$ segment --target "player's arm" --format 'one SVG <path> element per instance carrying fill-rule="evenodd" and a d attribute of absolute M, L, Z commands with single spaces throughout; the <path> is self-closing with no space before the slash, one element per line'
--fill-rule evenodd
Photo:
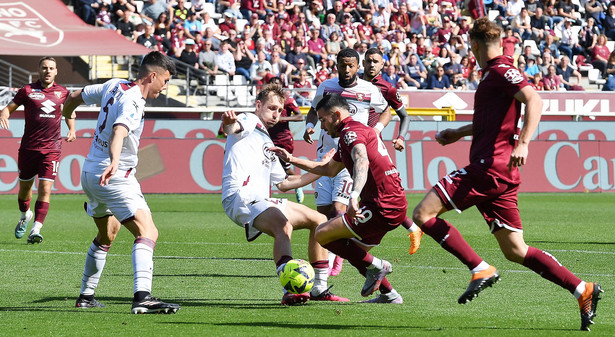
<path fill-rule="evenodd" d="M 227 135 L 234 134 L 240 132 L 242 128 L 240 123 L 236 120 L 238 120 L 237 116 L 234 111 L 234 110 L 225 111 L 222 117 L 224 131 Z"/>
<path fill-rule="evenodd" d="M 400 120 L 399 130 L 398 137 L 393 140 L 393 144 L 394 148 L 398 151 L 403 151 L 405 148 L 405 136 L 407 133 L 409 128 L 410 120 L 407 113 L 405 105 L 402 104 L 402 106 L 395 110 Z"/>
<path fill-rule="evenodd" d="M 472 135 L 473 129 L 472 131 L 473 124 L 468 124 L 463 126 L 456 129 L 446 129 L 441 131 L 436 134 L 435 138 L 441 145 L 445 145 L 453 143 L 460 139 L 460 138 Z"/>
<path fill-rule="evenodd" d="M 289 190 L 294 189 L 305 186 L 312 183 L 316 180 L 322 176 L 309 172 L 301 175 L 293 175 L 289 176 L 282 182 L 276 185 L 280 191 L 285 192 Z M 332 149 L 327 153 L 325 154 L 321 160 L 321 164 L 330 161 L 334 155 L 336 150 Z"/>
<path fill-rule="evenodd" d="M 306 117 L 306 129 L 303 137 L 306 142 L 310 144 L 313 144 L 313 140 L 311 136 L 315 131 L 315 126 L 318 122 L 318 117 L 316 112 L 314 108 L 312 107 L 311 107 Z"/>
<path fill-rule="evenodd" d="M 519 139 L 511 154 L 511 159 L 509 165 L 509 170 L 513 167 L 519 167 L 526 164 L 527 160 L 529 144 L 534 133 L 539 123 L 541 117 L 543 104 L 542 100 L 536 91 L 532 87 L 528 85 L 517 92 L 514 97 L 519 101 L 525 104 L 525 113 L 523 125 L 519 135 Z"/>
<path fill-rule="evenodd" d="M 128 130 L 126 126 L 119 124 L 113 126 L 112 132 L 110 137 L 109 150 L 110 164 L 104 171 L 101 176 L 100 181 L 100 186 L 106 186 L 109 182 L 118 169 L 121 152 L 123 146 L 124 140 L 128 135 Z"/>
<path fill-rule="evenodd" d="M 385 108 L 381 114 L 380 113 L 379 119 L 377 123 L 374 127 L 374 131 L 375 130 L 377 134 L 380 134 L 385 127 L 387 126 L 391 119 L 391 112 L 389 107 Z"/>
<path fill-rule="evenodd" d="M 353 178 L 353 186 L 347 211 L 348 215 L 354 218 L 362 218 L 364 217 L 359 210 L 358 201 L 359 196 L 366 183 L 369 169 L 369 161 L 365 144 L 360 143 L 353 146 L 351 152 L 351 156 L 354 163 L 352 180 Z"/>
<path fill-rule="evenodd" d="M 277 155 L 280 159 L 304 170 L 315 174 L 321 176 L 330 176 L 332 177 L 338 174 L 344 167 L 343 163 L 333 160 L 317 162 L 305 159 L 292 156 L 289 152 L 282 148 L 273 146 L 275 147 L 268 148 Z"/>
<path fill-rule="evenodd" d="M 9 118 L 12 113 L 20 106 L 18 105 L 12 101 L 11 101 L 7 106 L 0 111 L 0 128 L 4 129 L 8 129 L 9 127 Z"/>
<path fill-rule="evenodd" d="M 76 139 L 75 122 L 76 115 L 74 111 L 78 106 L 84 103 L 82 95 L 82 89 L 72 92 L 64 103 L 62 110 L 62 114 L 65 119 L 65 122 L 68 127 L 68 132 L 66 140 L 67 142 L 71 142 Z"/>

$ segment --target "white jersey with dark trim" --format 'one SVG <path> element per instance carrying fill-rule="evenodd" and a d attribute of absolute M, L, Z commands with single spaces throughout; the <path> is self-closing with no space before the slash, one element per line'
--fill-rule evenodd
<path fill-rule="evenodd" d="M 387 109 L 388 105 L 379 88 L 374 85 L 370 82 L 357 78 L 356 84 L 348 87 L 342 87 L 339 83 L 339 78 L 333 78 L 325 81 L 319 85 L 315 96 L 312 102 L 312 108 L 315 109 L 320 100 L 326 95 L 330 93 L 337 93 L 342 95 L 348 101 L 350 108 L 350 114 L 353 120 L 360 122 L 367 125 L 369 116 L 370 109 L 374 109 L 375 113 L 381 113 Z M 325 130 L 321 130 L 320 138 L 317 153 L 318 161 L 331 149 L 337 148 L 338 138 L 333 138 L 327 134 Z"/>
<path fill-rule="evenodd" d="M 222 193 L 222 200 L 238 193 L 243 200 L 260 200 L 270 197 L 271 186 L 281 182 L 286 179 L 286 174 L 276 155 L 268 149 L 274 145 L 264 125 L 254 113 L 244 113 L 238 115 L 238 122 L 241 126 L 239 133 L 229 134 L 226 141 L 223 170 Z"/>
<path fill-rule="evenodd" d="M 91 147 L 83 166 L 83 171 L 93 173 L 102 173 L 110 164 L 109 146 L 113 127 L 119 124 L 128 130 L 128 135 L 124 140 L 121 152 L 118 169 L 125 171 L 136 168 L 138 161 L 137 153 L 144 123 L 143 119 L 144 113 L 145 100 L 139 87 L 133 82 L 120 79 L 112 79 L 102 84 L 92 85 L 83 88 L 82 95 L 85 105 L 101 104 L 101 107 Z"/>

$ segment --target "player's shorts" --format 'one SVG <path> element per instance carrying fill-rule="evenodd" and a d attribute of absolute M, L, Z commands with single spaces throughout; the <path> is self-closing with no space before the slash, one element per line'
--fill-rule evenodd
<path fill-rule="evenodd" d="M 37 174 L 40 180 L 47 180 L 54 181 L 57 175 L 61 152 L 56 150 L 52 151 L 41 151 L 20 149 L 18 155 L 18 161 L 19 179 L 23 181 L 28 181 L 33 179 Z"/>
<path fill-rule="evenodd" d="M 384 211 L 371 204 L 367 205 L 360 202 L 359 206 L 365 219 L 353 219 L 348 214 L 344 214 L 342 218 L 346 226 L 354 235 L 356 241 L 365 246 L 378 246 L 386 233 L 398 227 L 406 219 L 406 208 L 391 210 Z"/>
<path fill-rule="evenodd" d="M 522 232 L 522 226 L 517 203 L 519 184 L 512 184 L 477 169 L 468 166 L 462 169 L 454 171 L 440 180 L 434 187 L 440 198 L 449 210 L 454 209 L 460 212 L 472 206 L 476 206 L 490 227 L 492 233 L 501 228 L 505 228 L 511 231 Z"/>
<path fill-rule="evenodd" d="M 352 178 L 346 168 L 345 168 L 334 177 L 330 177 L 324 176 L 315 181 L 314 193 L 316 206 L 321 206 L 330 205 L 334 202 L 339 202 L 343 204 L 348 205 L 350 194 L 353 184 Z"/>
<path fill-rule="evenodd" d="M 284 213 L 287 203 L 287 199 L 275 198 L 268 198 L 256 200 L 240 196 L 240 192 L 228 197 L 222 201 L 223 207 L 227 216 L 239 226 L 245 229 L 246 237 L 247 241 L 254 241 L 261 233 L 259 230 L 253 227 L 254 221 L 260 214 L 271 207 L 275 207 Z"/>
<path fill-rule="evenodd" d="M 97 218 L 113 215 L 122 223 L 126 221 L 134 218 L 137 210 L 141 209 L 149 212 L 150 210 L 141 191 L 140 186 L 134 174 L 135 170 L 127 171 L 118 170 L 115 175 L 111 178 L 108 185 L 103 187 L 99 184 L 101 175 L 88 172 L 82 172 L 81 179 L 81 183 L 84 191 L 88 199 L 86 210 L 87 214 L 92 217 Z"/>

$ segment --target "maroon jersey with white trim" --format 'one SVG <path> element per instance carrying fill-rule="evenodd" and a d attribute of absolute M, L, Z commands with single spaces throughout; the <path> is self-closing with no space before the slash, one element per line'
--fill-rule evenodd
<path fill-rule="evenodd" d="M 397 89 L 388 82 L 382 78 L 381 74 L 379 74 L 372 79 L 371 83 L 380 89 L 384 98 L 388 102 L 389 106 L 396 110 L 403 106 L 403 102 L 402 102 Z M 373 127 L 377 124 L 380 114 L 375 113 L 374 111 L 370 111 L 368 122 L 368 126 Z"/>
<path fill-rule="evenodd" d="M 39 80 L 37 82 L 26 85 L 18 91 L 13 100 L 15 104 L 24 106 L 25 126 L 20 149 L 35 150 L 61 150 L 61 106 L 65 101 L 68 95 L 68 90 L 64 87 L 55 83 L 49 88 L 43 88 Z"/>
<path fill-rule="evenodd" d="M 405 194 L 401 184 L 400 176 L 388 153 L 384 144 L 373 129 L 359 122 L 355 121 L 351 118 L 346 118 L 340 124 L 337 129 L 340 133 L 338 149 L 332 160 L 341 161 L 352 176 L 354 169 L 354 162 L 351 155 L 352 148 L 358 144 L 365 144 L 367 155 L 369 162 L 369 167 L 367 180 L 365 185 L 361 192 L 361 203 L 366 204 L 373 204 L 384 211 L 388 209 L 393 210 L 405 209 L 407 205 Z"/>
<path fill-rule="evenodd" d="M 529 84 L 519 70 L 514 66 L 512 57 L 502 55 L 488 61 L 487 67 L 483 71 L 484 75 L 475 93 L 473 123 L 473 138 L 470 153 L 470 162 L 486 171 L 490 174 L 511 183 L 520 183 L 520 178 L 518 168 L 513 168 L 509 171 L 508 165 L 512 151 L 518 139 L 518 123 L 521 113 L 521 103 L 513 97 L 517 92 Z"/>

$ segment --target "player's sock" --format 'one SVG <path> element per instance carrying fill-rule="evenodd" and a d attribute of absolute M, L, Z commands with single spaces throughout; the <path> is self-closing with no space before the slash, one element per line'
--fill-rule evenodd
<path fill-rule="evenodd" d="M 409 228 L 407 228 L 408 232 L 411 233 L 415 232 L 420 229 L 413 221 Z"/>
<path fill-rule="evenodd" d="M 367 268 L 374 268 L 381 269 L 383 268 L 383 264 L 382 260 L 374 256 L 372 256 L 372 261 L 369 267 Z"/>
<path fill-rule="evenodd" d="M 19 209 L 22 215 L 22 219 L 25 219 L 27 211 L 30 209 L 30 201 L 32 200 L 28 200 L 18 199 L 18 203 Z"/>
<path fill-rule="evenodd" d="M 379 290 L 382 294 L 386 294 L 391 292 L 392 290 L 393 292 L 393 288 L 392 286 L 386 277 L 382 280 L 382 281 L 380 285 Z"/>
<path fill-rule="evenodd" d="M 47 202 L 40 201 L 36 201 L 35 206 L 35 212 L 34 210 L 35 215 L 34 218 L 35 222 L 39 222 L 43 224 L 47 215 L 49 208 L 50 204 Z"/>
<path fill-rule="evenodd" d="M 422 227 L 423 232 L 430 236 L 446 250 L 455 256 L 471 270 L 477 266 L 483 261 L 465 240 L 457 229 L 445 220 L 435 217 L 424 223 Z"/>
<path fill-rule="evenodd" d="M 361 269 L 364 269 L 368 267 L 372 264 L 374 257 L 370 254 L 364 250 L 360 248 L 357 244 L 350 240 L 346 239 L 340 239 L 323 245 L 323 247 L 334 253 L 339 256 L 343 257 L 347 260 L 361 272 Z"/>
<path fill-rule="evenodd" d="M 414 232 L 419 227 L 408 217 L 407 216 L 401 224 L 404 228 L 405 228 L 410 232 Z"/>
<path fill-rule="evenodd" d="M 151 293 L 153 273 L 153 254 L 155 246 L 155 241 L 144 237 L 139 237 L 134 241 L 132 255 L 134 289 L 133 293 L 136 293 L 140 291 Z"/>
<path fill-rule="evenodd" d="M 315 295 L 320 295 L 323 291 L 327 290 L 328 286 L 327 282 L 328 280 L 328 260 L 320 260 L 318 261 L 311 262 L 311 266 L 313 267 L 315 274 L 313 287 L 311 293 Z"/>
<path fill-rule="evenodd" d="M 585 292 L 586 286 L 586 282 L 582 281 L 581 281 L 577 287 L 576 287 L 574 292 L 573 293 L 576 299 L 580 299 L 578 298 Z"/>
<path fill-rule="evenodd" d="M 544 278 L 560 286 L 574 294 L 577 287 L 582 281 L 565 267 L 550 254 L 539 249 L 530 246 L 523 262 L 523 265 L 537 273 Z"/>
<path fill-rule="evenodd" d="M 277 274 L 280 275 L 285 265 L 288 261 L 292 260 L 292 256 L 284 255 L 277 261 L 276 262 L 276 266 Z"/>
<path fill-rule="evenodd" d="M 478 273 L 489 268 L 489 264 L 484 261 L 482 261 L 479 265 L 472 269 L 471 268 L 471 273 L 474 274 Z"/>
<path fill-rule="evenodd" d="M 43 226 L 43 224 L 37 221 L 35 221 L 32 228 L 31 233 L 40 233 L 40 231 Z"/>
<path fill-rule="evenodd" d="M 106 262 L 106 259 L 110 246 L 101 244 L 95 239 L 94 239 L 88 251 L 86 258 L 80 293 L 87 296 L 93 296 Z"/>
<path fill-rule="evenodd" d="M 333 266 L 333 264 L 337 255 L 330 251 L 328 253 L 328 264 L 330 270 Z"/>

